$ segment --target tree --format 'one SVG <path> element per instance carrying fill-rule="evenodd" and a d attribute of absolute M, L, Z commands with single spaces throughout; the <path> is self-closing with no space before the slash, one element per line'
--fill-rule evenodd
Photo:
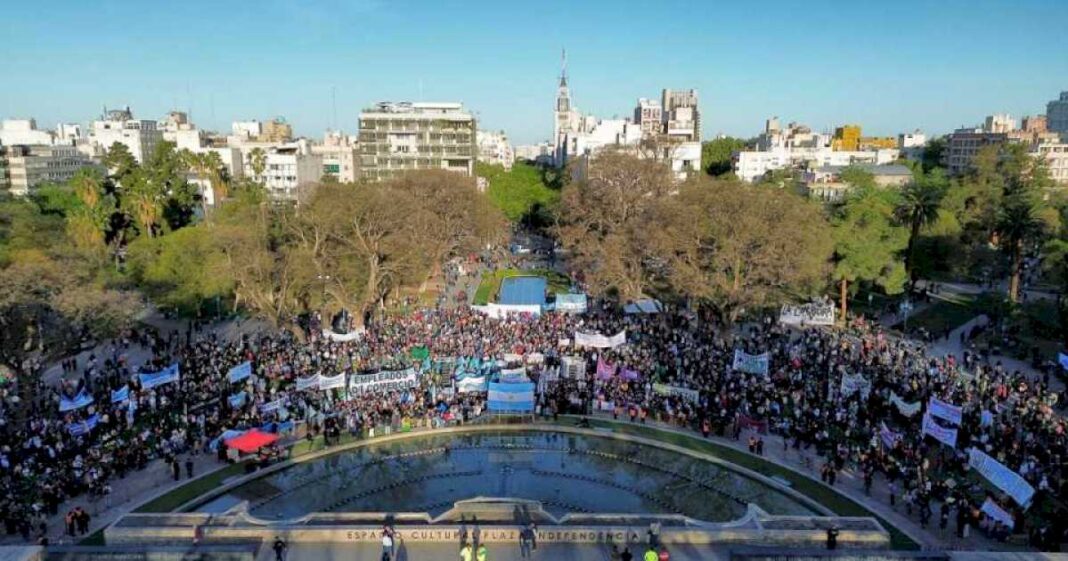
<path fill-rule="evenodd" d="M 929 140 L 924 147 L 921 156 L 921 165 L 924 172 L 929 172 L 942 166 L 943 155 L 946 147 L 946 141 L 944 137 L 940 137 Z"/>
<path fill-rule="evenodd" d="M 141 234 L 151 238 L 157 234 L 161 225 L 165 198 L 164 186 L 149 172 L 143 169 L 137 169 L 126 176 L 120 188 L 120 204 L 122 211 L 136 223 Z"/>
<path fill-rule="evenodd" d="M 614 291 L 624 298 L 636 298 L 642 295 L 647 283 L 647 258 L 650 212 L 654 205 L 674 189 L 669 168 L 660 163 L 610 151 L 600 154 L 589 161 L 584 178 L 574 181 L 565 188 L 562 195 L 559 222 L 556 228 L 557 236 L 571 253 L 569 264 L 583 273 L 591 291 L 599 296 Z"/>
<path fill-rule="evenodd" d="M 719 176 L 732 172 L 732 160 L 734 152 L 744 150 L 747 146 L 747 142 L 742 139 L 731 137 L 721 137 L 702 143 L 701 167 L 710 175 Z"/>
<path fill-rule="evenodd" d="M 254 175 L 257 178 L 261 177 L 266 169 L 266 153 L 262 148 L 256 147 L 251 150 L 250 155 L 250 165 Z"/>
<path fill-rule="evenodd" d="M 943 172 L 937 168 L 926 174 L 922 169 L 915 170 L 913 179 L 902 191 L 896 213 L 900 221 L 909 227 L 909 235 L 904 264 L 910 283 L 914 283 L 917 277 L 914 265 L 916 257 L 916 245 L 922 228 L 932 224 L 939 218 L 939 211 L 948 186 L 948 181 Z"/>
<path fill-rule="evenodd" d="M 644 231 L 653 238 L 654 253 L 665 259 L 668 283 L 675 292 L 713 310 L 724 325 L 732 325 L 742 312 L 815 295 L 825 285 L 832 248 L 828 226 L 815 205 L 791 193 L 782 191 L 758 191 L 737 181 L 714 181 L 704 179 L 686 184 L 676 196 L 663 199 L 657 207 L 655 222 L 645 226 Z"/>
<path fill-rule="evenodd" d="M 210 201 L 214 204 L 219 204 L 228 196 L 228 187 L 224 164 L 217 152 L 192 152 L 188 150 L 182 150 L 180 157 L 186 167 L 200 180 L 207 183 L 206 188 L 211 194 Z M 207 215 L 210 197 L 202 196 L 202 204 L 205 215 Z"/>
<path fill-rule="evenodd" d="M 111 176 L 120 181 L 127 175 L 139 167 L 137 162 L 127 146 L 118 142 L 114 142 L 108 149 L 103 156 L 102 161 Z"/>
<path fill-rule="evenodd" d="M 138 282 L 139 286 L 159 304 L 188 312 L 199 310 L 205 301 L 215 298 L 229 297 L 233 289 L 233 281 L 227 273 L 225 259 L 212 239 L 214 232 L 205 224 L 183 228 L 167 235 L 154 238 L 142 237 L 130 243 L 127 261 L 131 274 Z"/>
<path fill-rule="evenodd" d="M 82 169 L 71 180 L 71 186 L 79 204 L 66 216 L 66 230 L 76 248 L 98 259 L 102 259 L 106 251 L 107 235 L 112 216 L 117 208 L 114 197 L 106 192 L 104 181 L 94 169 Z"/>
<path fill-rule="evenodd" d="M 840 314 L 842 321 L 846 321 L 848 309 L 848 286 L 850 282 L 867 281 L 881 287 L 888 295 L 902 292 L 907 276 L 899 255 L 908 246 L 908 231 L 894 223 L 894 212 L 897 205 L 892 192 L 871 188 L 863 188 L 852 191 L 842 206 L 835 210 L 832 221 L 835 263 L 833 277 L 840 287 Z"/>
<path fill-rule="evenodd" d="M 1025 255 L 1029 245 L 1040 245 L 1051 232 L 1055 232 L 1060 223 L 1058 211 L 1045 198 L 1053 184 L 1044 159 L 1031 158 L 1022 146 L 1009 146 L 1004 151 L 998 165 L 1003 179 L 1003 193 L 995 227 L 997 238 L 1001 247 L 1009 256 L 1009 280 L 1008 295 L 1010 302 L 1017 303 Z"/>

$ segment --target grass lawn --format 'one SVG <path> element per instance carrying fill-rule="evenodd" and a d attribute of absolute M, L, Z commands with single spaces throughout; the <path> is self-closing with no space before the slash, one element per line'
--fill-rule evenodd
<path fill-rule="evenodd" d="M 137 508 L 134 512 L 153 513 L 171 512 L 191 500 L 223 484 L 224 480 L 231 477 L 243 474 L 245 470 L 244 463 L 231 465 L 181 486 L 150 501 Z"/>
<path fill-rule="evenodd" d="M 976 308 L 976 301 L 974 296 L 959 295 L 951 300 L 933 299 L 930 305 L 918 312 L 909 315 L 908 322 L 908 328 L 912 330 L 923 328 L 935 335 L 942 333 L 947 328 L 951 330 L 956 328 L 970 320 L 980 313 Z M 904 328 L 904 321 L 893 326 L 896 330 Z"/>
<path fill-rule="evenodd" d="M 569 279 L 564 275 L 552 270 L 542 269 L 529 270 L 506 269 L 484 273 L 480 283 L 475 293 L 473 301 L 474 305 L 485 305 L 496 300 L 500 289 L 501 281 L 506 278 L 525 276 L 540 276 L 547 280 L 547 288 L 550 293 L 567 292 L 571 284 Z"/>
<path fill-rule="evenodd" d="M 502 167 L 477 163 L 475 174 L 488 180 L 488 198 L 512 221 L 517 223 L 537 207 L 552 208 L 559 199 L 560 193 L 543 182 L 541 171 L 534 166 L 517 161 L 509 172 Z"/>

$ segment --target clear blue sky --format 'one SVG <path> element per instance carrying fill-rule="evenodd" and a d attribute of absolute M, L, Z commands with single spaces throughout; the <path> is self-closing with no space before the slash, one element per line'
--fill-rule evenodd
<path fill-rule="evenodd" d="M 228 129 L 232 120 L 285 116 L 300 134 L 319 137 L 332 124 L 331 91 L 336 88 L 338 127 L 354 132 L 359 109 L 377 100 L 461 101 L 478 114 L 483 128 L 504 129 L 520 144 L 549 138 L 561 47 L 567 47 L 570 79 L 576 106 L 602 117 L 629 115 L 637 97 L 658 97 L 662 87 L 699 89 L 705 134 L 756 135 L 768 115 L 802 122 L 821 130 L 846 122 L 860 122 L 870 134 L 891 134 L 916 128 L 936 133 L 979 122 L 986 113 L 1009 112 L 1017 117 L 1044 112 L 1046 102 L 1068 87 L 1068 0 L 788 1 L 659 1 L 483 2 L 365 0 L 209 2 L 185 1 L 7 2 L 0 22 L 0 117 L 32 116 L 49 126 L 59 121 L 88 122 L 104 106 L 131 105 L 137 115 L 156 119 L 173 107 L 192 108 L 194 121 L 204 128 Z"/>

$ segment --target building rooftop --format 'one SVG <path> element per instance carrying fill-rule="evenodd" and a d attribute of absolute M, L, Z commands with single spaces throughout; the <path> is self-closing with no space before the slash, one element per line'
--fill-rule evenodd
<path fill-rule="evenodd" d="M 822 166 L 816 169 L 815 172 L 828 173 L 839 173 L 849 167 L 857 168 L 878 176 L 912 176 L 912 170 L 906 166 L 901 164 L 893 164 L 879 165 L 867 163 L 860 163 L 849 166 Z"/>

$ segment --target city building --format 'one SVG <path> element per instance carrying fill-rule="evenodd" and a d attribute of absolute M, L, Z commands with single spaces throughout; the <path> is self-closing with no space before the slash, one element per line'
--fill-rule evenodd
<path fill-rule="evenodd" d="M 81 170 L 87 168 L 97 168 L 103 171 L 101 166 L 73 146 L 57 145 L 16 145 L 0 147 L 0 173 L 3 177 L 0 181 L 7 192 L 13 195 L 22 196 L 28 195 L 38 186 L 49 183 L 62 183 L 71 179 Z"/>
<path fill-rule="evenodd" d="M 476 134 L 476 138 L 478 149 L 478 161 L 493 165 L 498 165 L 510 170 L 515 160 L 515 152 L 504 131 L 485 131 L 479 130 Z"/>
<path fill-rule="evenodd" d="M 960 175 L 971 169 L 972 160 L 984 146 L 1004 144 L 1008 138 L 1007 132 L 991 132 L 982 127 L 973 128 L 961 128 L 946 136 L 946 143 L 943 155 L 943 164 L 951 175 Z"/>
<path fill-rule="evenodd" d="M 1008 133 L 1017 129 L 1017 121 L 1008 114 L 994 114 L 986 117 L 982 128 L 983 132 L 992 133 Z"/>
<path fill-rule="evenodd" d="M 1064 135 L 1068 135 L 1068 91 L 1064 91 L 1060 93 L 1059 99 L 1050 101 L 1047 105 L 1046 117 L 1048 130 L 1054 132 Z"/>
<path fill-rule="evenodd" d="M 420 169 L 442 169 L 472 175 L 477 152 L 476 137 L 476 119 L 458 103 L 441 103 L 383 102 L 361 112 L 359 119 L 360 176 L 367 179 L 380 180 L 408 171 Z"/>
<path fill-rule="evenodd" d="M 12 119 L 0 121 L 0 145 L 8 146 L 17 145 L 52 145 L 55 141 L 55 136 L 52 132 L 38 129 L 35 119 Z"/>
<path fill-rule="evenodd" d="M 842 172 L 851 167 L 859 169 L 869 173 L 873 176 L 875 184 L 880 187 L 891 187 L 900 188 L 909 182 L 912 178 L 912 172 L 907 166 L 899 164 L 876 165 L 868 164 L 855 164 L 851 166 L 832 165 L 816 167 L 805 172 L 802 176 L 802 182 L 809 197 L 827 202 L 841 202 L 852 187 L 849 183 L 843 181 L 841 177 Z"/>
<path fill-rule="evenodd" d="M 263 134 L 263 127 L 261 123 L 256 120 L 250 121 L 234 121 L 231 128 L 233 136 L 245 140 L 255 140 L 260 138 Z"/>
<path fill-rule="evenodd" d="M 1030 153 L 1035 157 L 1040 157 L 1045 159 L 1049 172 L 1051 178 L 1060 185 L 1068 185 L 1068 142 L 1043 142 L 1033 146 Z"/>
<path fill-rule="evenodd" d="M 336 178 L 340 183 L 354 183 L 358 176 L 359 162 L 356 142 L 354 138 L 339 131 L 328 131 L 321 144 L 315 144 L 310 146 L 311 153 L 322 157 L 323 175 L 330 175 Z"/>
<path fill-rule="evenodd" d="M 265 151 L 265 164 L 261 174 L 257 174 L 251 158 L 244 158 L 244 174 L 255 181 L 263 184 L 270 199 L 277 202 L 297 203 L 305 199 L 311 188 L 321 180 L 323 173 L 323 159 L 321 155 L 313 154 L 307 142 L 298 142 L 277 147 L 273 147 Z"/>
<path fill-rule="evenodd" d="M 1031 133 L 1043 133 L 1048 132 L 1048 123 L 1046 115 L 1039 115 L 1035 116 L 1025 116 L 1021 122 L 1021 129 L 1026 132 Z"/>
<path fill-rule="evenodd" d="M 157 126 L 157 122 L 153 120 L 144 120 L 134 119 L 133 115 L 128 106 L 121 110 L 105 110 L 101 118 L 93 122 L 89 134 L 89 143 L 94 155 L 101 156 L 116 143 L 125 145 L 138 163 L 144 163 L 163 139 L 162 132 Z"/>
<path fill-rule="evenodd" d="M 554 147 L 551 142 L 547 141 L 531 145 L 519 145 L 515 147 L 515 160 L 522 160 L 545 166 L 552 165 L 553 159 Z"/>
<path fill-rule="evenodd" d="M 791 122 L 784 129 L 777 116 L 766 120 L 764 132 L 758 136 L 754 150 L 742 150 L 733 155 L 733 169 L 736 176 L 745 181 L 752 182 L 765 178 L 770 171 L 786 169 L 802 170 L 830 166 L 847 166 L 857 164 L 867 164 L 882 165 L 892 163 L 900 157 L 900 151 L 897 147 L 862 150 L 835 149 L 835 136 L 814 132 L 807 126 Z M 847 125 L 836 131 L 839 148 L 849 148 L 860 145 L 860 127 L 856 125 Z"/>
<path fill-rule="evenodd" d="M 633 119 L 600 119 L 592 115 L 582 115 L 572 102 L 565 64 L 560 75 L 554 112 L 554 134 L 553 165 L 561 169 L 574 159 L 585 159 L 606 148 L 628 151 L 641 158 L 653 158 L 665 161 L 679 179 L 684 179 L 690 174 L 700 170 L 700 118 L 697 90 L 663 90 L 660 102 L 644 98 L 639 99 L 633 113 Z"/>
<path fill-rule="evenodd" d="M 832 141 L 832 149 L 839 151 L 857 151 L 859 148 L 862 129 L 860 125 L 846 125 L 836 128 Z"/>
<path fill-rule="evenodd" d="M 634 121 L 639 127 L 642 133 L 648 135 L 661 134 L 663 130 L 663 108 L 660 101 L 644 98 L 640 98 L 637 105 L 634 110 Z"/>
<path fill-rule="evenodd" d="M 698 106 L 698 95 L 695 89 L 679 90 L 663 89 L 662 93 L 661 104 L 663 112 L 663 133 L 670 137 L 686 142 L 700 142 L 700 114 Z"/>
<path fill-rule="evenodd" d="M 910 133 L 902 133 L 898 135 L 897 142 L 897 147 L 902 157 L 910 161 L 921 161 L 926 147 L 927 141 L 926 135 L 918 129 Z"/>
<path fill-rule="evenodd" d="M 293 139 L 292 127 L 281 116 L 276 118 L 263 124 L 262 132 L 259 139 L 269 142 L 287 142 Z"/>

